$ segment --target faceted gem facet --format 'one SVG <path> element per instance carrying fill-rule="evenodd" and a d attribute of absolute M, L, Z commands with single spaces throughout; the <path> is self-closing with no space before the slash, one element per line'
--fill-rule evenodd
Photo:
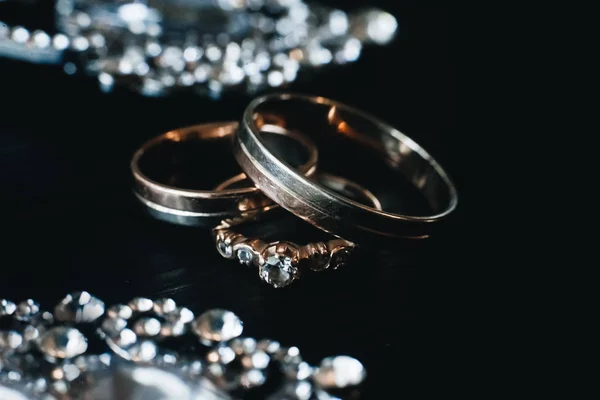
<path fill-rule="evenodd" d="M 230 311 L 221 309 L 212 309 L 199 316 L 193 323 L 193 330 L 199 337 L 202 342 L 207 343 L 222 342 L 230 340 L 240 336 L 243 330 L 243 323 L 237 315 Z"/>
<path fill-rule="evenodd" d="M 296 278 L 298 273 L 296 268 L 292 264 L 292 260 L 290 257 L 277 255 L 273 255 L 266 259 L 260 270 L 260 275 L 263 280 L 276 288 L 279 288 L 287 286 L 293 282 Z"/>

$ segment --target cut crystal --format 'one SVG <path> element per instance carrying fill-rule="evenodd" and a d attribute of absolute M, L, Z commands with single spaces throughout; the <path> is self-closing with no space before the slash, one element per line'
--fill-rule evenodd
<path fill-rule="evenodd" d="M 193 329 L 203 343 L 210 343 L 228 341 L 240 336 L 243 330 L 243 324 L 239 317 L 231 311 L 220 309 L 212 309 L 199 316 L 193 323 Z"/>

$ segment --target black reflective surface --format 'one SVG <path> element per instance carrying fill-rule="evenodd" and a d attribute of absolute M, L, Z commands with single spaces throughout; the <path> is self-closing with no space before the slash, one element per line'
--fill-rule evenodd
<path fill-rule="evenodd" d="M 0 248 L 0 296 L 17 301 L 30 296 L 50 307 L 67 291 L 86 289 L 109 302 L 127 301 L 134 296 L 168 296 L 198 312 L 211 307 L 231 308 L 244 320 L 246 332 L 255 337 L 270 337 L 290 345 L 298 345 L 310 363 L 330 354 L 349 354 L 364 362 L 369 375 L 362 392 L 365 399 L 389 398 L 395 392 L 398 398 L 415 389 L 414 383 L 423 373 L 415 366 L 428 345 L 419 339 L 417 316 L 428 319 L 418 311 L 429 303 L 424 294 L 431 292 L 431 270 L 460 268 L 463 258 L 462 211 L 468 191 L 464 183 L 467 165 L 464 138 L 455 128 L 454 67 L 449 48 L 449 11 L 435 5 L 417 6 L 412 2 L 379 1 L 368 4 L 385 8 L 397 15 L 401 31 L 393 46 L 366 49 L 358 63 L 306 75 L 291 88 L 297 91 L 329 97 L 364 109 L 390 122 L 427 149 L 448 171 L 457 186 L 461 203 L 449 233 L 426 243 L 383 250 L 363 250 L 350 268 L 300 281 L 286 289 L 274 290 L 256 278 L 257 272 L 225 260 L 216 252 L 207 230 L 171 225 L 149 218 L 131 192 L 129 157 L 142 142 L 167 130 L 194 123 L 238 119 L 250 98 L 232 95 L 218 101 L 188 96 L 165 99 L 142 98 L 124 93 L 99 94 L 95 80 L 68 77 L 56 69 L 0 60 L 0 85 L 3 103 L 0 115 L 0 208 L 2 212 Z M 384 186 L 382 175 L 374 174 L 370 179 L 380 192 Z M 327 163 L 336 174 L 336 151 L 329 151 Z"/>

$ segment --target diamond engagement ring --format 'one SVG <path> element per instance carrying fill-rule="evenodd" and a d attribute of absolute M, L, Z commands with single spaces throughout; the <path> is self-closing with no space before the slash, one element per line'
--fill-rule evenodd
<path fill-rule="evenodd" d="M 291 242 L 281 241 L 268 243 L 262 240 L 249 238 L 236 232 L 235 226 L 248 221 L 238 220 L 236 221 L 225 221 L 219 226 L 213 229 L 213 235 L 217 249 L 220 255 L 227 259 L 236 259 L 242 264 L 258 267 L 260 278 L 275 288 L 281 288 L 289 285 L 299 278 L 302 271 L 310 270 L 321 271 L 328 269 L 336 269 L 347 264 L 357 245 L 349 241 L 337 238 L 323 242 L 317 242 L 304 245 L 297 245 Z M 382 209 L 379 201 L 370 191 L 351 181 L 341 177 L 319 171 L 313 178 L 318 183 L 376 209 Z M 217 189 L 224 190 L 240 181 L 240 177 L 235 177 L 218 186 Z"/>

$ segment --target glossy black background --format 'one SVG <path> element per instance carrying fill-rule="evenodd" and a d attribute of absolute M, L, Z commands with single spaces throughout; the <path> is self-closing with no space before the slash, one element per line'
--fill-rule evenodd
<path fill-rule="evenodd" d="M 350 354 L 362 360 L 370 375 L 363 389 L 363 398 L 371 399 L 407 395 L 419 373 L 415 365 L 427 344 L 419 339 L 418 326 L 430 316 L 419 311 L 429 304 L 432 286 L 428 271 L 454 268 L 462 264 L 462 209 L 458 213 L 448 234 L 418 247 L 404 246 L 389 250 L 368 250 L 350 269 L 299 282 L 285 290 L 272 290 L 251 272 L 219 258 L 206 231 L 169 225 L 149 218 L 133 199 L 128 164 L 131 154 L 144 140 L 172 128 L 205 121 L 237 119 L 250 98 L 232 97 L 219 101 L 187 96 L 164 99 L 141 98 L 130 94 L 100 94 L 94 80 L 67 76 L 60 70 L 1 59 L 0 66 L 0 209 L 3 213 L 0 225 L 0 296 L 17 301 L 31 296 L 50 307 L 66 292 L 85 289 L 109 302 L 126 301 L 134 296 L 169 296 L 198 312 L 215 306 L 232 309 L 245 321 L 245 331 L 249 336 L 275 338 L 286 344 L 298 345 L 310 363 L 330 354 Z M 464 138 L 455 128 L 455 68 L 451 47 L 450 10 L 433 2 L 383 0 L 370 2 L 397 15 L 401 31 L 392 46 L 366 48 L 357 64 L 323 70 L 309 76 L 293 86 L 293 90 L 337 99 L 370 111 L 398 127 L 430 151 L 446 167 L 456 183 L 465 209 L 465 163 Z M 43 14 L 32 23 L 46 25 Z"/>

